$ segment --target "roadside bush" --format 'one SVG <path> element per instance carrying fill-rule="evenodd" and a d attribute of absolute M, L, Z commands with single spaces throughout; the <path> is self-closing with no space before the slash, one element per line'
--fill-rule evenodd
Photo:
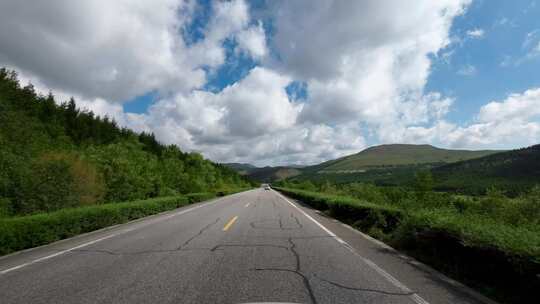
<path fill-rule="evenodd" d="M 414 188 L 420 196 L 427 192 L 431 191 L 433 188 L 434 183 L 432 175 L 430 170 L 423 170 L 416 173 L 415 176 Z"/>
<path fill-rule="evenodd" d="M 472 201 L 469 199 L 465 197 L 461 196 L 452 196 L 450 200 L 450 203 L 458 213 L 462 214 L 466 212 L 470 207 L 472 205 Z"/>
<path fill-rule="evenodd" d="M 540 186 L 537 185 L 533 188 L 530 191 L 520 198 L 520 202 L 517 207 L 520 211 L 520 215 L 528 221 L 536 225 L 540 225 Z"/>
<path fill-rule="evenodd" d="M 180 194 L 175 190 L 168 187 L 161 187 L 159 191 L 159 197 L 175 196 Z"/>
<path fill-rule="evenodd" d="M 349 195 L 355 198 L 365 200 L 374 203 L 382 204 L 387 202 L 387 198 L 375 185 L 363 183 L 353 183 L 345 185 L 342 189 L 342 193 Z"/>
<path fill-rule="evenodd" d="M 325 182 L 321 184 L 320 188 L 320 192 L 331 194 L 337 194 L 338 192 L 338 191 L 337 187 L 333 184 L 326 180 Z"/>
<path fill-rule="evenodd" d="M 16 209 L 15 212 L 21 214 L 26 214 L 40 212 L 49 212 L 61 209 L 66 208 L 97 204 L 102 200 L 104 192 L 104 185 L 101 177 L 94 166 L 75 155 L 62 152 L 57 152 L 53 153 L 48 153 L 35 160 L 30 167 L 30 173 L 24 180 L 19 195 L 19 203 L 15 205 Z"/>
<path fill-rule="evenodd" d="M 185 195 L 188 199 L 190 204 L 191 203 L 194 203 L 211 199 L 216 197 L 216 195 L 215 193 L 211 193 L 207 192 L 209 193 L 192 193 Z"/>
<path fill-rule="evenodd" d="M 78 205 L 78 199 L 75 195 L 74 178 L 70 170 L 70 166 L 69 162 L 63 159 L 57 159 L 45 157 L 33 163 L 31 178 L 25 181 L 23 188 L 22 197 L 18 212 L 23 213 L 48 212 L 64 208 L 74 207 Z"/>
<path fill-rule="evenodd" d="M 296 188 L 305 190 L 310 191 L 316 191 L 317 189 L 317 188 L 311 181 L 305 180 L 295 186 Z"/>
<path fill-rule="evenodd" d="M 12 213 L 11 206 L 11 202 L 6 198 L 0 198 L 0 218 L 10 216 Z"/>
<path fill-rule="evenodd" d="M 402 187 L 380 187 L 380 190 L 384 195 L 386 199 L 385 201 L 390 204 L 393 205 L 401 205 L 403 201 L 407 201 L 413 198 L 413 196 L 411 192 Z"/>
<path fill-rule="evenodd" d="M 489 216 L 494 216 L 501 215 L 504 208 L 505 208 L 505 204 L 508 200 L 505 197 L 503 193 L 499 190 L 495 188 L 489 188 L 487 191 L 486 196 L 480 200 L 479 209 L 480 213 Z"/>
<path fill-rule="evenodd" d="M 182 196 L 159 198 L 130 202 L 105 204 L 94 206 L 66 209 L 50 213 L 45 213 L 33 215 L 0 219 L 0 255 L 45 244 L 86 232 L 121 223 L 153 214 L 177 208 L 189 204 L 189 198 Z"/>
<path fill-rule="evenodd" d="M 359 225 L 365 228 L 371 227 L 379 229 L 383 231 L 389 231 L 395 228 L 399 222 L 402 215 L 400 211 L 394 207 L 368 203 L 354 198 L 324 194 L 302 190 L 283 188 L 276 188 L 276 189 L 317 209 L 325 211 L 330 215 L 352 225 Z"/>

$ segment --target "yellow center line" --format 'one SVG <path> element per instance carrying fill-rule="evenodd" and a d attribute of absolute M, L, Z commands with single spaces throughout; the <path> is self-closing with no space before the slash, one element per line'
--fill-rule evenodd
<path fill-rule="evenodd" d="M 249 207 L 250 203 L 249 201 L 245 206 L 245 207 Z"/>
<path fill-rule="evenodd" d="M 233 217 L 225 226 L 224 225 L 223 231 L 227 231 L 235 222 L 237 220 L 238 216 Z"/>

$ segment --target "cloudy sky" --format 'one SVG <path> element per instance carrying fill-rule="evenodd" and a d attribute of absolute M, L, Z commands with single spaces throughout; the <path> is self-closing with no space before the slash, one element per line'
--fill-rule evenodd
<path fill-rule="evenodd" d="M 38 1 L 0 0 L 0 65 L 17 70 L 24 82 L 31 82 L 41 92 L 53 91 L 60 103 L 73 95 L 81 107 L 115 118 L 120 124 L 138 131 L 152 131 L 163 143 L 176 144 L 186 151 L 199 151 L 212 160 L 223 162 L 250 162 L 258 165 L 309 164 L 357 152 L 369 146 L 384 143 L 428 143 L 443 147 L 477 149 L 522 147 L 540 142 L 540 6 L 536 1 L 436 0 L 398 1 L 282 0 L 185 1 L 179 0 L 58 0 Z"/>

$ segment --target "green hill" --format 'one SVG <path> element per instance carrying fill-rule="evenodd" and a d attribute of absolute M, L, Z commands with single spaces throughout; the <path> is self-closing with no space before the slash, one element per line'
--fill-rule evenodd
<path fill-rule="evenodd" d="M 160 144 L 152 134 L 135 132 L 118 126 L 115 121 L 107 117 L 100 117 L 89 111 L 78 109 L 74 100 L 59 104 L 52 94 L 45 96 L 38 94 L 31 85 L 21 87 L 15 72 L 0 68 L 0 217 L 52 211 L 70 207 L 88 206 L 111 202 L 127 201 L 198 192 L 212 192 L 249 186 L 248 182 L 233 170 L 205 159 L 200 154 L 183 152 L 177 146 Z"/>
<path fill-rule="evenodd" d="M 415 172 L 454 162 L 477 158 L 500 152 L 493 150 L 472 151 L 468 150 L 457 150 L 443 149 L 428 145 L 398 144 L 387 144 L 368 148 L 358 153 L 322 163 L 317 165 L 303 168 L 301 175 L 294 177 L 295 180 L 330 181 L 338 183 L 361 182 L 372 182 L 382 185 L 401 185 L 412 182 Z"/>
<path fill-rule="evenodd" d="M 433 175 L 437 183 L 436 187 L 442 190 L 453 190 L 472 193 L 482 193 L 487 188 L 493 186 L 500 188 L 506 191 L 510 194 L 518 193 L 536 184 L 540 184 L 540 145 L 535 145 L 530 147 L 498 153 L 480 158 L 449 164 L 432 169 Z"/>
<path fill-rule="evenodd" d="M 358 153 L 318 165 L 316 168 L 319 173 L 342 171 L 344 172 L 358 170 L 367 170 L 375 168 L 403 166 L 425 164 L 432 164 L 449 163 L 476 158 L 499 152 L 490 150 L 477 151 L 463 150 L 455 150 L 443 149 L 428 145 L 396 144 L 390 144 L 371 147 L 364 150 Z"/>

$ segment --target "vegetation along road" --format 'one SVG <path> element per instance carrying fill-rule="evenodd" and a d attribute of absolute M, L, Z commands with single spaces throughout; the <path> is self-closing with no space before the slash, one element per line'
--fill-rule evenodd
<path fill-rule="evenodd" d="M 477 294 L 418 263 L 407 259 L 385 246 L 274 191 L 261 188 L 231 195 L 116 226 L 0 258 L 0 298 L 3 304 L 14 303 L 235 303 L 258 302 L 332 303 L 482 303 L 490 302 Z"/>

